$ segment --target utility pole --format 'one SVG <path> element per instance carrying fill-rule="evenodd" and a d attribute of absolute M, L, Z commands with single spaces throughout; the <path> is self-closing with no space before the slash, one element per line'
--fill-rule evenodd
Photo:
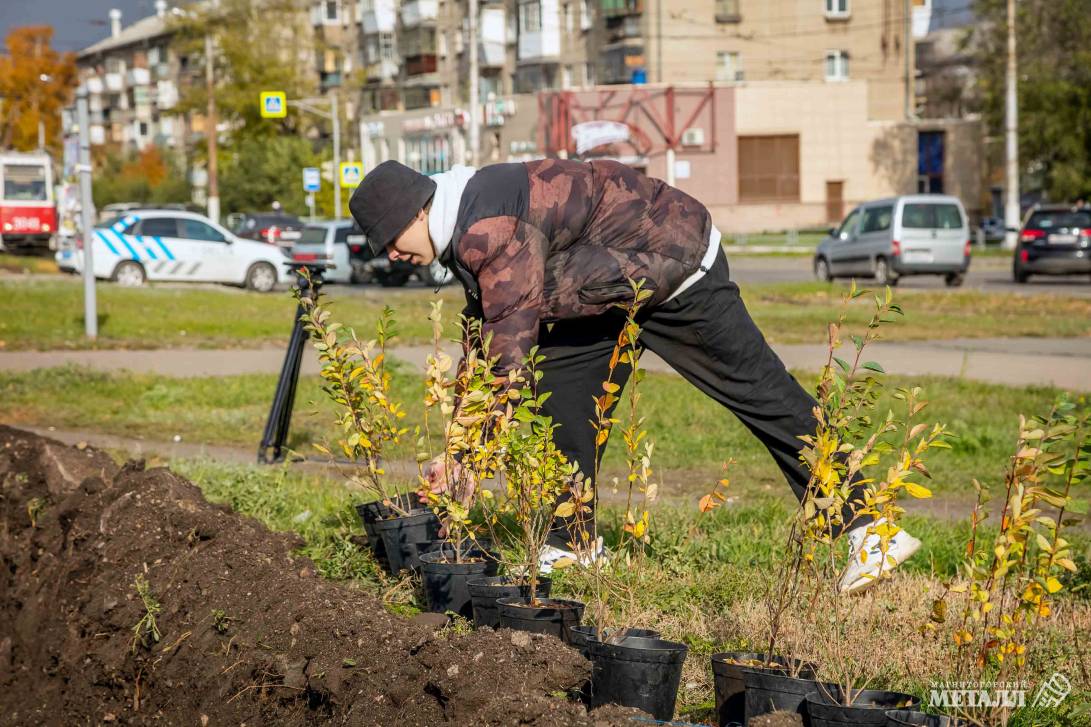
<path fill-rule="evenodd" d="M 218 223 L 220 218 L 220 203 L 218 191 L 217 132 L 218 125 L 214 89 L 213 37 L 209 31 L 205 33 L 205 50 L 207 109 L 207 127 L 206 131 L 208 155 L 207 172 L 208 179 L 207 198 L 207 214 L 209 218 Z"/>
<path fill-rule="evenodd" d="M 82 256 L 82 272 L 84 287 L 84 305 L 85 333 L 88 339 L 93 340 L 97 339 L 97 306 L 93 259 L 93 250 L 94 246 L 92 238 L 94 231 L 89 128 L 88 95 L 85 85 L 80 85 L 77 90 L 78 156 L 77 168 L 80 182 L 81 234 L 83 243 Z"/>
<path fill-rule="evenodd" d="M 1007 88 L 1005 124 L 1006 148 L 1006 172 L 1007 182 L 1005 212 L 1005 235 L 1004 248 L 1015 249 L 1020 225 L 1020 196 L 1018 146 L 1018 111 L 1016 38 L 1015 32 L 1016 20 L 1016 7 L 1015 0 L 1007 0 L 1008 37 L 1007 42 Z"/>
<path fill-rule="evenodd" d="M 331 107 L 333 143 L 333 158 L 334 204 L 335 208 L 334 215 L 334 221 L 340 221 L 342 212 L 341 199 L 341 189 L 340 166 L 341 155 L 340 142 L 340 122 L 337 95 L 335 90 L 331 90 L 329 95 Z M 332 261 L 332 242 L 326 245 Z"/>
<path fill-rule="evenodd" d="M 468 0 L 469 6 L 469 41 L 470 77 L 469 81 L 470 113 L 469 143 L 470 151 L 470 166 L 477 167 L 479 163 L 480 137 L 480 120 L 479 116 L 480 104 L 479 77 L 478 0 Z"/>
<path fill-rule="evenodd" d="M 913 72 L 912 51 L 912 5 L 911 0 L 905 0 L 904 6 L 905 18 L 903 42 L 905 57 L 904 117 L 907 121 L 913 119 L 912 96 Z"/>

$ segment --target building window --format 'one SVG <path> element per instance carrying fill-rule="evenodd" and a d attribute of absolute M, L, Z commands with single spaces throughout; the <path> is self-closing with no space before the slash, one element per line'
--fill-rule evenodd
<path fill-rule="evenodd" d="M 740 202 L 746 203 L 799 201 L 800 196 L 799 157 L 799 134 L 791 135 L 745 136 L 738 137 L 738 173 Z"/>
<path fill-rule="evenodd" d="M 850 9 L 849 0 L 824 0 L 825 6 L 825 14 L 827 18 L 846 18 L 850 16 Z"/>
<path fill-rule="evenodd" d="M 716 0 L 715 7 L 716 12 L 715 17 L 716 21 L 722 23 L 735 22 L 739 22 L 741 18 L 739 5 L 741 0 Z"/>
<path fill-rule="evenodd" d="M 584 66 L 584 86 L 593 86 L 596 84 L 595 65 L 593 62 L 587 62 Z"/>
<path fill-rule="evenodd" d="M 848 58 L 848 52 L 841 50 L 832 50 L 826 52 L 825 61 L 825 77 L 827 81 L 841 81 L 848 80 L 849 75 Z"/>
<path fill-rule="evenodd" d="M 324 12 L 323 16 L 324 20 L 327 24 L 335 24 L 339 22 L 340 18 L 340 13 L 339 0 L 325 0 L 324 5 Z"/>
<path fill-rule="evenodd" d="M 391 33 L 380 33 L 378 37 L 379 41 L 379 58 L 382 60 L 396 62 L 395 34 Z"/>
<path fill-rule="evenodd" d="M 422 174 L 429 175 L 447 171 L 451 168 L 451 145 L 447 135 L 430 135 L 418 137 L 407 137 L 406 142 L 406 165 Z"/>
<path fill-rule="evenodd" d="M 561 87 L 563 89 L 568 89 L 573 87 L 573 67 L 570 65 L 566 65 L 562 68 Z"/>
<path fill-rule="evenodd" d="M 563 6 L 564 26 L 567 33 L 570 34 L 574 33 L 575 26 L 574 7 L 572 3 L 565 3 Z"/>
<path fill-rule="evenodd" d="M 743 80 L 743 75 L 739 53 L 732 51 L 717 52 L 716 80 L 723 82 L 735 82 Z"/>
<path fill-rule="evenodd" d="M 522 4 L 519 8 L 520 16 L 520 33 L 536 33 L 541 31 L 541 4 L 536 0 Z"/>
<path fill-rule="evenodd" d="M 580 25 L 581 31 L 587 31 L 592 27 L 593 21 L 593 12 L 591 0 L 582 0 L 581 4 Z"/>

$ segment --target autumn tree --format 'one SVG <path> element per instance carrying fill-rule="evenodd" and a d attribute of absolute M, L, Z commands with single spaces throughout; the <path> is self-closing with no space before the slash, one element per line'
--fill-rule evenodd
<path fill-rule="evenodd" d="M 70 103 L 77 76 L 74 54 L 61 54 L 52 48 L 53 28 L 49 26 L 27 26 L 12 29 L 5 40 L 6 54 L 0 56 L 0 149 L 32 150 L 38 147 L 39 121 L 42 126 L 46 148 L 59 152 L 61 136 L 61 109 Z"/>

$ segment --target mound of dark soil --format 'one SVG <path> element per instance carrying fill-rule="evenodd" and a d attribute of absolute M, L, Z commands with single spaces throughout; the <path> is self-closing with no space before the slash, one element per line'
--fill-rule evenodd
<path fill-rule="evenodd" d="M 70 448 L 32 434 L 0 426 L 0 722 L 14 725 L 128 723 L 223 725 L 308 724 L 320 721 L 367 725 L 604 725 L 628 722 L 630 712 L 613 709 L 589 715 L 578 705 L 555 696 L 579 687 L 588 677 L 589 665 L 572 650 L 549 638 L 491 630 L 461 636 L 432 630 L 387 613 L 376 599 L 355 589 L 321 580 L 308 560 L 294 556 L 295 536 L 270 532 L 258 522 L 207 502 L 196 486 L 166 469 L 146 470 L 141 462 L 117 467 L 107 455 L 89 448 Z M 155 610 L 155 636 L 146 616 Z M 137 581 L 146 583 L 145 598 L 138 594 Z"/>

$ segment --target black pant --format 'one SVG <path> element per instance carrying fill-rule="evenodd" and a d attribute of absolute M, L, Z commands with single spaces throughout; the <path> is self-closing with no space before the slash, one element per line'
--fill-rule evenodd
<path fill-rule="evenodd" d="M 727 259 L 721 250 L 709 272 L 678 297 L 639 314 L 641 346 L 655 352 L 679 374 L 736 415 L 768 449 L 798 499 L 803 499 L 810 474 L 800 461 L 801 435 L 815 433 L 814 400 L 795 380 L 766 341 L 745 308 L 737 285 L 730 280 Z M 594 471 L 594 397 L 602 394 L 612 352 L 625 318 L 620 310 L 590 318 L 567 320 L 540 327 L 539 350 L 545 357 L 541 387 L 552 393 L 543 410 L 561 425 L 554 434 L 558 446 L 589 478 Z M 549 543 L 562 548 L 569 542 L 571 522 L 557 521 Z M 627 365 L 618 364 L 613 380 L 623 387 L 631 371 Z"/>

